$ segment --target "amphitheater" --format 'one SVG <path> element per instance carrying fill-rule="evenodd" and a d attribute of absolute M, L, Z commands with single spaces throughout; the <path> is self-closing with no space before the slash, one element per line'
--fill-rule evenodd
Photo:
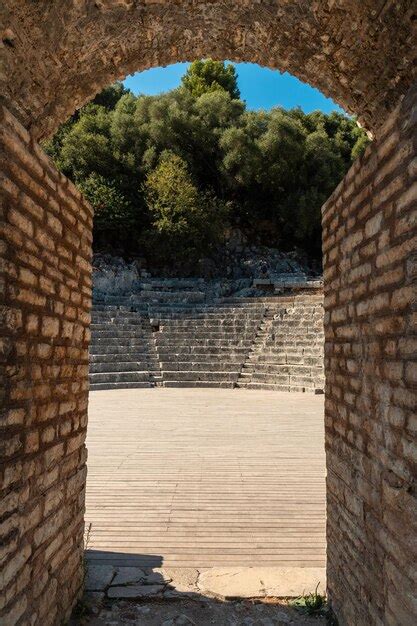
<path fill-rule="evenodd" d="M 321 281 L 276 282 L 276 293 L 265 296 L 211 298 L 202 280 L 153 280 L 138 291 L 119 295 L 94 291 L 90 350 L 89 469 L 86 503 L 86 520 L 89 530 L 87 558 L 91 574 L 86 582 L 88 593 L 106 592 L 107 599 L 129 597 L 134 591 L 135 574 L 153 565 L 152 575 L 170 577 L 169 589 L 198 596 L 261 596 L 274 592 L 291 596 L 310 591 L 325 580 L 325 475 L 323 421 L 323 298 Z M 94 571 L 116 572 L 115 581 L 129 572 L 130 584 L 98 588 Z M 157 494 L 150 504 L 140 494 L 154 484 Z M 156 596 L 164 598 L 163 586 L 158 586 Z M 274 287 L 273 281 L 261 280 L 265 287 Z"/>
<path fill-rule="evenodd" d="M 183 304 L 184 293 L 153 291 L 151 303 L 148 298 L 131 305 L 131 298 L 110 297 L 110 303 L 94 303 L 92 313 L 90 355 L 90 390 L 163 386 L 168 387 L 209 387 L 263 389 L 285 391 L 322 393 L 324 388 L 323 363 L 323 349 L 324 343 L 322 294 L 306 290 L 292 295 L 260 298 L 224 298 L 217 302 L 204 304 Z"/>
<path fill-rule="evenodd" d="M 172 507 L 162 477 L 182 490 L 191 459 L 197 462 L 203 446 L 209 459 L 210 497 L 224 496 L 220 513 L 226 516 L 244 485 L 240 463 L 230 464 L 230 455 L 239 443 L 249 483 L 260 468 L 280 474 L 284 464 L 293 482 L 286 493 L 280 484 L 264 485 L 264 499 L 273 494 L 275 518 L 285 505 L 294 528 L 320 514 L 317 535 L 324 536 L 324 505 L 326 512 L 325 545 L 318 541 L 320 564 L 326 549 L 328 603 L 341 626 L 413 626 L 417 621 L 416 580 L 416 343 L 415 339 L 417 156 L 417 16 L 415 0 L 264 0 L 152 0 L 55 0 L 51 2 L 4 0 L 0 3 L 1 305 L 1 378 L 0 623 L 45 626 L 66 622 L 83 591 L 87 456 L 86 439 L 89 420 L 89 493 L 96 492 L 95 514 L 109 527 L 109 514 L 120 517 L 124 481 L 134 481 L 136 506 L 153 516 L 144 520 L 139 544 L 151 546 L 154 528 L 168 529 Z M 73 184 L 55 168 L 38 143 L 51 135 L 75 110 L 116 79 L 146 68 L 206 57 L 252 62 L 296 75 L 353 113 L 374 139 L 322 207 L 324 340 L 324 418 L 325 459 L 311 476 L 324 476 L 300 518 L 297 502 L 297 466 L 289 463 L 302 440 L 308 466 L 311 452 L 317 455 L 319 435 L 308 430 L 311 406 L 318 408 L 323 396 L 264 389 L 216 389 L 216 394 L 241 394 L 240 415 L 257 410 L 255 397 L 261 393 L 266 407 L 258 427 L 241 429 L 224 396 L 218 412 L 209 415 L 203 395 L 197 408 L 213 427 L 203 432 L 197 448 L 187 400 L 192 392 L 207 393 L 205 389 L 125 389 L 124 393 L 135 398 L 134 406 L 108 400 L 120 390 L 89 391 L 89 353 L 92 292 L 92 208 Z M 123 351 L 123 372 L 114 372 L 115 361 L 96 357 L 113 352 L 115 330 L 93 340 L 94 385 L 142 383 L 189 383 L 203 377 L 194 366 L 172 366 L 171 354 L 200 355 L 205 381 L 242 385 L 270 384 L 270 369 L 274 368 L 274 385 L 322 389 L 322 377 L 305 349 L 299 363 L 290 363 L 295 351 L 279 335 L 279 318 L 286 325 L 299 308 L 270 302 L 243 305 L 224 302 L 204 311 L 146 316 L 132 308 L 107 313 L 95 307 L 94 322 L 106 333 L 106 317 L 116 316 L 140 326 L 138 351 Z M 133 444 L 152 460 L 154 451 L 161 451 L 158 479 L 131 475 Z M 164 405 L 165 430 L 144 397 L 171 392 L 171 403 Z M 174 512 L 185 542 L 195 535 L 194 527 L 187 533 L 181 501 Z M 186 440 L 179 441 L 174 419 L 179 414 L 186 418 Z M 104 439 L 102 420 L 106 406 L 114 424 Z M 136 427 L 126 413 L 142 409 L 143 428 Z M 245 330 L 215 330 L 218 318 Z M 106 471 L 123 474 L 109 492 Z M 184 458 L 184 473 L 172 476 L 169 469 Z M 266 553 L 275 551 L 274 537 L 264 535 Z M 126 410 L 124 433 L 116 418 Z M 287 446 L 285 455 L 273 445 L 277 441 Z M 186 335 L 190 319 L 198 333 Z M 200 319 L 214 321 L 200 330 Z M 228 470 L 235 478 L 225 485 Z M 194 480 L 202 481 L 201 467 Z M 298 410 L 290 398 L 299 398 Z"/>

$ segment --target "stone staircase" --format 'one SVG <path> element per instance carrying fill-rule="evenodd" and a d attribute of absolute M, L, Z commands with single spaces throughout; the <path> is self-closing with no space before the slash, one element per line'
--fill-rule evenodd
<path fill-rule="evenodd" d="M 254 341 L 243 365 L 237 382 L 237 387 L 248 387 L 252 381 L 253 370 L 254 364 L 261 354 L 269 335 L 274 313 L 272 309 L 266 309 L 258 331 L 255 336 Z"/>
<path fill-rule="evenodd" d="M 220 304 L 216 306 L 195 307 L 190 311 L 181 311 L 158 314 L 159 330 L 155 337 L 162 373 L 164 387 L 235 387 L 243 364 L 252 345 L 260 324 L 264 307 L 237 307 Z"/>
<path fill-rule="evenodd" d="M 297 302 L 279 303 L 271 306 L 260 331 L 244 365 L 237 386 L 254 389 L 258 388 L 285 391 L 308 391 L 318 393 L 324 390 L 324 374 L 323 361 L 324 353 L 323 309 L 322 303 L 306 298 Z"/>
<path fill-rule="evenodd" d="M 97 305 L 93 306 L 91 327 L 92 335 L 90 347 L 90 389 L 134 388 L 155 386 L 161 381 L 159 365 L 148 316 L 132 310 L 123 305 Z"/>
<path fill-rule="evenodd" d="M 133 302 L 130 298 L 115 300 L 110 304 L 97 303 L 92 307 L 92 340 L 90 350 L 90 389 L 103 389 L 163 386 L 168 387 L 235 387 L 318 392 L 323 389 L 323 310 L 320 296 L 301 294 L 296 297 L 245 298 L 225 298 L 215 304 L 154 301 L 150 302 Z"/>

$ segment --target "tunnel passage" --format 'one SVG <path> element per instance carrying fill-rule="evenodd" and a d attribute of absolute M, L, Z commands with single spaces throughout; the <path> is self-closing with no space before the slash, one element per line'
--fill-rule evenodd
<path fill-rule="evenodd" d="M 323 209 L 323 237 L 325 292 L 325 417 L 327 464 L 327 514 L 328 588 L 330 601 L 341 624 L 406 624 L 416 622 L 414 593 L 415 531 L 413 516 L 415 497 L 415 345 L 412 338 L 416 267 L 415 205 L 417 198 L 417 100 L 415 52 L 416 33 L 415 2 L 351 2 L 348 9 L 335 2 L 188 2 L 83 1 L 42 3 L 5 1 L 1 8 L 0 76 L 2 99 L 0 122 L 2 229 L 2 373 L 3 381 L 1 482 L 2 562 L 0 619 L 11 624 L 54 624 L 67 618 L 81 590 L 88 383 L 87 355 L 91 296 L 91 210 L 74 186 L 57 172 L 36 141 L 48 136 L 76 109 L 114 79 L 146 67 L 205 56 L 250 61 L 291 72 L 319 88 L 356 115 L 378 138 L 349 172 Z"/>

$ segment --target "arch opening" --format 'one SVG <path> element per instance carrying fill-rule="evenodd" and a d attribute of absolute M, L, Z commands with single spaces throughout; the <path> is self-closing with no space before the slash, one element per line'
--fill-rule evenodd
<path fill-rule="evenodd" d="M 201 56 L 256 61 L 293 72 L 357 113 L 378 139 L 355 164 L 323 208 L 323 245 L 325 273 L 327 502 L 328 506 L 328 588 L 332 606 L 342 624 L 415 623 L 413 592 L 415 531 L 409 514 L 414 504 L 413 480 L 415 469 L 413 412 L 415 373 L 412 347 L 415 258 L 415 225 L 411 217 L 416 195 L 416 121 L 415 8 L 412 2 L 382 3 L 378 11 L 370 3 L 356 2 L 347 9 L 331 3 L 240 3 L 231 8 L 220 2 L 143 3 L 112 1 L 38 4 L 23 2 L 16 8 L 9 0 L 1 6 L 2 62 L 1 153 L 5 283 L 2 303 L 5 307 L 4 428 L 2 479 L 6 541 L 1 614 L 11 623 L 56 623 L 68 616 L 81 587 L 89 326 L 91 287 L 91 208 L 66 178 L 57 173 L 36 142 L 50 135 L 60 122 L 107 83 L 138 68 Z"/>
<path fill-rule="evenodd" d="M 288 71 L 330 96 L 346 110 L 357 115 L 360 122 L 369 130 L 375 132 L 398 101 L 398 94 L 404 94 L 415 78 L 412 31 L 415 23 L 415 10 L 411 2 L 386 4 L 378 11 L 371 5 L 357 1 L 348 7 L 306 2 L 288 3 L 273 2 L 252 6 L 248 3 L 198 2 L 177 2 L 168 9 L 163 1 L 144 5 L 138 2 L 123 3 L 116 0 L 100 3 L 78 2 L 66 3 L 62 0 L 51 7 L 21 5 L 18 9 L 8 2 L 3 4 L 4 44 L 3 53 L 6 76 L 4 94 L 20 111 L 24 122 L 29 121 L 37 140 L 50 136 L 60 123 L 108 84 L 135 71 L 197 58 L 229 59 L 233 61 L 249 61 L 282 71 Z M 35 50 L 29 65 L 26 57 Z"/>
<path fill-rule="evenodd" d="M 219 275 L 213 280 L 189 276 L 175 256 L 169 259 L 170 270 L 177 265 L 178 271 L 167 278 L 148 262 L 150 272 L 98 255 L 95 264 L 90 355 L 90 432 L 87 444 L 90 451 L 86 520 L 90 527 L 88 560 L 91 570 L 104 564 L 117 569 L 123 563 L 142 568 L 152 556 L 159 555 L 161 567 L 181 566 L 189 569 L 214 568 L 211 577 L 216 577 L 216 567 L 228 565 L 250 576 L 253 568 L 271 567 L 269 586 L 278 583 L 284 566 L 290 586 L 298 578 L 298 592 L 324 585 L 324 453 L 322 397 L 299 400 L 309 416 L 299 424 L 296 392 L 323 392 L 323 317 L 321 281 L 304 281 L 300 271 L 292 276 L 279 275 L 280 269 L 268 264 L 269 281 L 265 279 L 265 272 L 244 277 Z M 123 120 L 135 145 L 133 126 L 142 128 L 141 142 L 163 155 L 166 145 L 150 145 L 143 132 L 141 100 L 127 96 L 132 117 L 125 112 Z M 151 479 L 162 485 L 153 502 L 146 503 L 147 515 L 161 518 L 148 531 L 137 489 Z M 267 469 L 271 460 L 262 461 L 264 447 L 276 446 L 275 455 L 287 459 L 279 469 Z M 101 465 L 117 419 L 120 433 L 107 469 Z M 236 108 L 238 101 L 222 91 L 221 123 L 228 132 L 224 103 Z M 275 488 L 286 496 L 266 494 L 261 483 L 280 482 L 284 472 L 284 484 Z M 169 103 L 183 105 L 182 118 L 190 119 L 189 103 L 180 93 Z M 163 118 L 165 95 L 153 99 L 158 125 Z M 173 135 L 169 121 L 158 128 L 158 138 Z M 248 291 L 258 291 L 258 297 L 232 297 L 246 285 Z M 164 457 L 169 457 L 170 472 L 177 476 L 175 489 L 166 473 Z M 165 498 L 171 502 L 169 520 L 159 510 Z M 134 430 L 142 431 L 144 442 L 136 441 L 131 455 Z M 195 535 L 192 545 L 186 545 L 184 527 Z M 298 521 L 290 520 L 296 492 Z M 244 443 L 252 428 L 254 440 L 248 451 Z M 119 491 L 118 483 L 123 474 L 130 486 Z M 229 297 L 219 289 L 226 278 Z M 193 96 L 195 102 L 206 101 L 205 94 Z M 241 126 L 233 115 L 228 126 Z M 290 450 L 298 448 L 291 462 L 287 458 Z M 204 142 L 193 150 L 201 157 Z M 104 500 L 109 511 L 104 514 L 99 506 Z M 246 592 L 243 586 L 234 588 L 236 595 Z M 236 477 L 234 465 L 239 465 L 242 478 Z M 261 427 L 257 423 L 264 413 L 268 414 Z M 151 173 L 159 168 L 157 154 Z M 179 152 L 175 140 L 168 149 Z M 183 450 L 179 458 L 170 447 Z M 82 145 L 77 141 L 77 154 L 82 155 Z M 151 458 L 147 453 L 148 445 L 154 450 Z M 220 146 L 223 139 L 213 130 Z M 107 100 L 103 93 L 95 103 Z M 258 115 L 265 124 L 266 112 Z M 165 387 L 148 392 L 143 388 Z M 192 127 L 186 136 L 195 137 Z M 195 585 L 189 593 L 199 594 Z M 148 127 L 153 124 L 144 113 Z M 261 511 L 255 520 L 253 510 Z"/>

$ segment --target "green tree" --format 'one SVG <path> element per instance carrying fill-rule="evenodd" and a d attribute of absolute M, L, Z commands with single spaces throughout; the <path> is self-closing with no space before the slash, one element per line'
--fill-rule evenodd
<path fill-rule="evenodd" d="M 209 60 L 191 64 L 182 87 L 158 96 L 134 96 L 119 83 L 106 89 L 62 126 L 46 148 L 59 168 L 89 195 L 97 209 L 94 248 L 113 250 L 115 241 L 126 256 L 135 255 L 144 244 L 155 263 L 168 257 L 178 259 L 183 250 L 190 251 L 186 236 L 193 242 L 193 259 L 212 250 L 219 233 L 222 220 L 242 229 L 250 243 L 261 243 L 286 249 L 297 247 L 319 260 L 321 253 L 320 208 L 357 156 L 363 151 L 369 140 L 353 119 L 338 113 L 325 114 L 319 111 L 306 114 L 299 108 L 288 111 L 278 107 L 269 111 L 247 111 L 238 96 L 234 67 Z M 168 158 L 177 186 L 177 204 L 170 204 L 171 213 L 168 221 L 161 215 L 157 218 L 150 208 L 159 205 L 151 202 L 146 186 L 156 171 L 159 178 L 169 177 L 161 166 Z M 193 199 L 184 196 L 179 178 L 193 188 Z M 158 239 L 158 245 L 149 245 L 153 237 Z M 180 200 L 185 212 L 180 220 Z M 181 239 L 181 223 L 187 235 Z M 165 196 L 160 189 L 158 203 Z M 198 215 L 209 216 L 205 223 Z M 171 245 L 169 254 L 162 253 Z"/>
<path fill-rule="evenodd" d="M 110 241 L 113 249 L 126 248 L 126 242 L 135 243 L 138 238 L 136 213 L 133 205 L 119 190 L 117 183 L 94 173 L 79 183 L 79 188 L 94 208 L 94 229 L 95 249 L 106 248 Z"/>
<path fill-rule="evenodd" d="M 121 82 L 117 82 L 105 88 L 98 94 L 95 97 L 92 102 L 105 108 L 109 111 L 114 110 L 114 109 L 121 98 L 125 95 L 131 93 L 130 90 L 126 89 Z"/>
<path fill-rule="evenodd" d="M 151 246 L 150 252 L 156 250 L 160 261 L 164 263 L 176 262 L 191 271 L 202 255 L 207 254 L 212 246 L 218 243 L 224 230 L 227 210 L 224 204 L 216 200 L 214 196 L 208 193 L 201 193 L 191 178 L 187 165 L 181 157 L 167 151 L 162 156 L 156 169 L 149 173 L 144 184 L 144 193 L 152 221 L 153 233 L 148 240 Z"/>
<path fill-rule="evenodd" d="M 235 69 L 233 65 L 218 61 L 208 59 L 194 61 L 189 67 L 182 79 L 182 86 L 189 91 L 193 96 L 198 98 L 205 93 L 221 90 L 227 91 L 230 95 L 232 99 L 240 99 L 240 93 L 237 84 L 237 77 Z"/>

